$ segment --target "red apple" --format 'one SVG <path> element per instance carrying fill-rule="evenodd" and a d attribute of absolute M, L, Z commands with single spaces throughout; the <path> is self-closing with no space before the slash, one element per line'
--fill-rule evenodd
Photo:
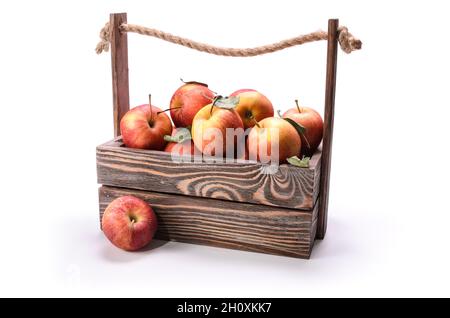
<path fill-rule="evenodd" d="M 187 82 L 176 90 L 171 99 L 170 104 L 170 112 L 172 120 L 176 127 L 191 127 L 193 119 L 198 111 L 203 107 L 211 103 L 215 95 L 208 87 L 206 84 L 195 82 Z"/>
<path fill-rule="evenodd" d="M 245 129 L 255 126 L 255 123 L 260 121 L 265 118 L 274 116 L 274 112 L 272 104 L 268 98 L 262 94 L 255 90 L 251 89 L 241 89 L 231 94 L 230 96 L 239 96 L 239 102 L 235 109 L 239 114 L 243 122 Z"/>
<path fill-rule="evenodd" d="M 293 120 L 305 128 L 304 136 L 301 136 L 302 140 L 302 145 L 301 155 L 303 155 L 311 157 L 317 149 L 320 144 L 322 140 L 323 134 L 323 122 L 322 118 L 318 112 L 311 108 L 307 107 L 299 106 L 296 100 L 297 108 L 292 108 L 285 112 L 282 117 L 285 118 L 289 118 Z"/>
<path fill-rule="evenodd" d="M 240 133 L 244 136 L 244 127 L 241 118 L 234 108 L 229 109 L 221 108 L 209 104 L 201 109 L 194 118 L 192 126 L 192 138 L 196 148 L 206 155 L 211 156 L 219 156 L 219 152 L 228 157 L 234 157 L 234 153 L 237 139 L 234 134 L 231 138 L 227 138 L 227 128 L 229 133 L 240 129 Z M 232 149 L 232 153 L 227 153 L 227 149 L 231 151 Z M 220 146 L 224 147 L 221 150 Z"/>
<path fill-rule="evenodd" d="M 164 135 L 170 135 L 172 131 L 172 125 L 169 117 L 157 107 L 153 106 L 151 107 L 147 104 L 139 106 L 132 109 L 125 114 L 120 123 L 121 132 L 124 144 L 128 147 L 133 148 L 159 150 L 163 150 L 167 143 L 164 139 Z"/>
<path fill-rule="evenodd" d="M 190 139 L 180 142 L 168 142 L 164 150 L 166 152 L 172 153 L 174 152 L 178 155 L 194 155 L 195 151 L 195 147 L 193 142 L 192 139 Z M 172 132 L 172 136 L 176 136 L 180 129 L 175 128 Z"/>
<path fill-rule="evenodd" d="M 131 251 L 137 250 L 147 245 L 152 240 L 157 228 L 157 218 L 151 207 L 145 201 L 133 196 L 123 196 L 112 201 L 105 210 L 102 219 L 102 229 L 107 238 L 116 246 L 124 250 Z"/>
<path fill-rule="evenodd" d="M 270 117 L 264 119 L 252 128 L 248 136 L 247 140 L 250 160 L 255 160 L 262 161 L 265 163 L 284 163 L 288 157 L 297 156 L 300 152 L 302 143 L 299 135 L 296 129 L 287 121 L 280 118 Z M 277 153 L 278 151 L 278 158 L 276 158 Z"/>

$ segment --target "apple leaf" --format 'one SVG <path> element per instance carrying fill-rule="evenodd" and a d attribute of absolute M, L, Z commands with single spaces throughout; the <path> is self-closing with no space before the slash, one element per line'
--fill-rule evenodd
<path fill-rule="evenodd" d="M 306 131 L 306 128 L 300 124 L 296 122 L 290 118 L 282 118 L 287 121 L 295 128 L 298 133 L 300 137 L 303 137 L 303 139 L 306 143 L 307 148 L 309 149 L 311 148 L 309 142 L 306 137 L 305 135 Z"/>
<path fill-rule="evenodd" d="M 235 96 L 227 97 L 217 96 L 214 101 L 213 104 L 215 106 L 226 109 L 232 109 L 236 107 L 240 100 L 239 96 Z"/>
<path fill-rule="evenodd" d="M 290 118 L 282 118 L 285 120 L 289 122 L 297 131 L 300 135 L 302 135 L 306 132 L 306 128 L 300 124 L 296 122 Z"/>
<path fill-rule="evenodd" d="M 165 141 L 170 142 L 181 143 L 187 140 L 191 140 L 192 139 L 191 134 L 189 130 L 185 128 L 179 128 L 175 134 L 176 135 L 171 136 L 169 135 L 165 135 L 164 138 Z"/>
<path fill-rule="evenodd" d="M 294 157 L 287 158 L 288 163 L 295 166 L 303 168 L 307 168 L 309 167 L 310 157 L 307 157 L 303 156 L 302 159 L 301 159 L 296 156 L 292 156 Z"/>

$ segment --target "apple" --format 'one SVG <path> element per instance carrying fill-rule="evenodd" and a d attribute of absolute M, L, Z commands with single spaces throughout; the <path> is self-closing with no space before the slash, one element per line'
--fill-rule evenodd
<path fill-rule="evenodd" d="M 128 111 L 121 120 L 120 127 L 123 141 L 126 146 L 132 148 L 159 150 L 163 150 L 167 143 L 164 139 L 164 135 L 170 135 L 172 131 L 172 125 L 169 117 L 157 107 L 152 105 L 150 100 L 150 104 L 146 104 L 138 106 Z"/>
<path fill-rule="evenodd" d="M 195 82 L 187 82 L 177 89 L 173 95 L 170 102 L 170 114 L 174 124 L 177 127 L 191 127 L 193 119 L 198 111 L 203 107 L 211 103 L 214 98 L 215 93 L 210 90 L 206 84 Z"/>
<path fill-rule="evenodd" d="M 137 250 L 147 245 L 152 239 L 157 229 L 157 218 L 151 207 L 145 201 L 133 196 L 123 196 L 112 201 L 105 210 L 102 219 L 102 229 L 106 237 L 117 247 L 127 251 L 132 251 Z"/>
<path fill-rule="evenodd" d="M 296 102 L 297 108 L 292 108 L 285 112 L 282 117 L 285 118 L 289 118 L 293 120 L 305 128 L 305 133 L 301 136 L 303 145 L 301 155 L 307 156 L 311 157 L 317 149 L 320 144 L 322 140 L 323 134 L 323 121 L 321 116 L 318 112 L 311 108 L 302 106 L 299 106 L 297 99 Z"/>
<path fill-rule="evenodd" d="M 294 126 L 282 118 L 270 117 L 264 119 L 256 124 L 250 131 L 247 139 L 249 155 L 249 159 L 261 161 L 265 163 L 269 163 L 269 160 L 273 164 L 284 163 L 288 157 L 296 156 L 300 153 L 302 144 L 300 136 Z M 276 152 L 278 152 L 278 158 L 276 158 Z"/>
<path fill-rule="evenodd" d="M 272 104 L 268 98 L 262 94 L 255 90 L 251 89 L 243 89 L 233 92 L 230 96 L 239 96 L 239 102 L 235 109 L 239 114 L 243 122 L 245 129 L 255 126 L 255 123 L 260 121 L 265 118 L 274 116 L 274 110 Z"/>
<path fill-rule="evenodd" d="M 234 134 L 238 128 L 243 138 L 244 134 L 244 128 L 242 120 L 234 108 L 220 108 L 211 103 L 198 111 L 193 120 L 191 133 L 195 147 L 204 154 L 210 156 L 219 156 L 221 154 L 227 157 L 234 157 L 234 153 L 236 148 L 236 142 L 237 138 Z M 229 135 L 227 138 L 227 129 L 229 133 L 233 133 L 233 136 Z M 227 153 L 227 149 L 231 152 L 233 153 Z"/>
<path fill-rule="evenodd" d="M 193 142 L 192 139 L 188 139 L 179 142 L 173 141 L 168 142 L 164 150 L 165 152 L 174 153 L 181 156 L 182 155 L 194 155 L 195 151 L 195 147 Z M 186 129 L 184 128 L 175 128 L 172 132 L 172 137 L 175 138 L 179 133 L 181 129 Z"/>

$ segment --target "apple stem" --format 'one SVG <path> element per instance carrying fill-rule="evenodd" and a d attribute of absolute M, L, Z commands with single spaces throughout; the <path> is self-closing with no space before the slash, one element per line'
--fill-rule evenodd
<path fill-rule="evenodd" d="M 168 111 L 172 109 L 178 109 L 183 108 L 181 106 L 179 107 L 174 107 L 170 108 L 157 112 L 157 116 L 158 115 L 161 113 L 167 112 Z"/>
<path fill-rule="evenodd" d="M 298 112 L 301 113 L 302 112 L 299 105 L 298 99 L 295 100 L 295 101 Z"/>
<path fill-rule="evenodd" d="M 255 119 L 253 115 L 252 114 L 249 118 L 254 121 L 256 126 L 259 128 L 261 128 L 261 126 L 260 126 L 258 121 Z"/>
<path fill-rule="evenodd" d="M 211 115 L 213 111 L 213 107 L 214 109 L 216 102 L 220 99 L 224 97 L 220 95 L 218 95 L 216 96 L 212 99 L 211 109 L 210 110 L 210 115 Z"/>
<path fill-rule="evenodd" d="M 150 120 L 153 124 L 153 118 L 154 120 L 153 115 L 153 109 L 151 97 L 151 94 L 149 94 L 149 104 L 151 115 Z"/>

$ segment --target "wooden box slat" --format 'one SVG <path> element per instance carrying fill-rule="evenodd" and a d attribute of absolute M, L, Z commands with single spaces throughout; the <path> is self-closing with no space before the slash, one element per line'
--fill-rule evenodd
<path fill-rule="evenodd" d="M 156 238 L 191 243 L 273 254 L 301 258 L 309 258 L 315 237 L 317 222 L 318 205 L 312 210 L 305 211 L 262 205 L 235 202 L 224 200 L 212 199 L 121 188 L 102 186 L 99 190 L 100 216 L 111 201 L 118 197 L 126 195 L 133 195 L 147 201 L 152 207 L 157 215 L 159 224 Z"/>
<path fill-rule="evenodd" d="M 319 194 L 320 170 L 321 150 L 317 151 L 311 159 L 310 168 L 301 168 L 285 164 L 281 165 L 275 174 L 267 174 L 262 171 L 268 167 L 260 163 L 245 161 L 237 161 L 229 163 L 193 162 L 178 163 L 173 161 L 170 154 L 165 152 L 125 148 L 120 138 L 97 147 L 97 161 L 98 183 L 104 185 L 160 192 L 226 200 L 247 203 L 252 203 L 296 209 L 312 210 Z"/>

